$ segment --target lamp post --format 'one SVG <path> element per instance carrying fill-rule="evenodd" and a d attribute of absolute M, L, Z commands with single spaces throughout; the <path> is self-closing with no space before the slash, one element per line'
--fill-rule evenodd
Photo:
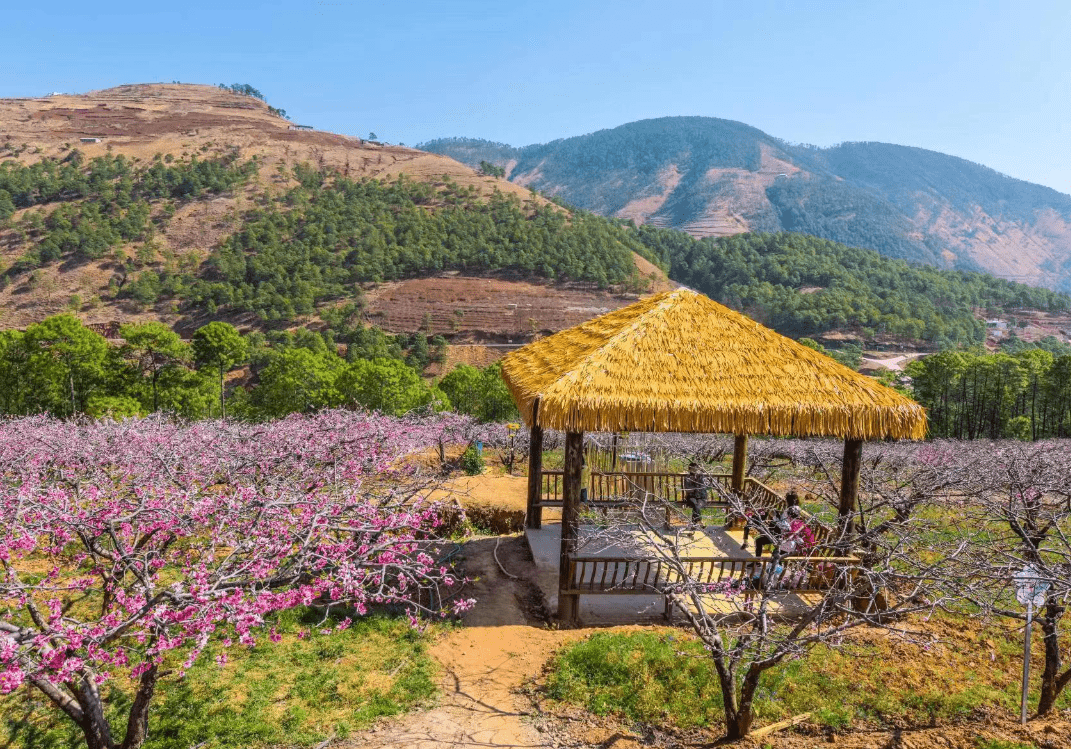
<path fill-rule="evenodd" d="M 1027 610 L 1024 638 L 1024 656 L 1021 701 L 1021 724 L 1025 725 L 1027 721 L 1027 712 L 1031 650 L 1030 646 L 1033 612 L 1034 608 L 1039 607 L 1045 603 L 1045 593 L 1050 586 L 1049 582 L 1041 579 L 1037 569 L 1032 565 L 1028 565 L 1014 575 L 1013 580 L 1016 586 L 1016 597 L 1018 601 L 1026 606 Z"/>

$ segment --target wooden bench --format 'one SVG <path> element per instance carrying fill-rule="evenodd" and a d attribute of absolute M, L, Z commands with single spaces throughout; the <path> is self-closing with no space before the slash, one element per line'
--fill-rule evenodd
<path fill-rule="evenodd" d="M 773 594 L 818 593 L 829 589 L 835 583 L 837 567 L 858 565 L 858 558 L 828 556 L 786 557 L 777 560 L 780 569 L 774 566 L 774 558 L 689 557 L 675 562 L 660 558 L 610 557 L 576 555 L 569 558 L 569 588 L 559 592 L 565 595 L 668 595 L 680 593 L 684 585 L 716 585 L 720 583 L 737 583 L 741 593 L 751 597 L 757 593 Z"/>

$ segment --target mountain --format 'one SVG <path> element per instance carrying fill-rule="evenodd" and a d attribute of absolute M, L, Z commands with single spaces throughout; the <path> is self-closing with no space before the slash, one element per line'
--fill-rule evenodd
<path fill-rule="evenodd" d="M 1071 292 L 1071 196 L 1004 175 L 976 163 L 924 149 L 880 143 L 847 143 L 828 148 L 793 145 L 742 123 L 706 117 L 670 117 L 640 121 L 586 135 L 520 148 L 473 139 L 449 138 L 423 143 L 419 147 L 475 166 L 482 160 L 505 168 L 509 180 L 596 213 L 684 231 L 696 237 L 724 236 L 746 232 L 801 232 L 853 246 L 870 248 L 888 256 L 950 269 L 979 270 L 1032 285 Z"/>
<path fill-rule="evenodd" d="M 377 329 L 400 335 L 396 348 L 427 348 L 429 337 L 482 347 L 449 361 L 486 361 L 491 354 L 628 304 L 643 295 L 684 282 L 791 335 L 901 346 L 979 343 L 985 335 L 981 315 L 1023 308 L 1062 314 L 1071 307 L 1068 296 L 972 273 L 916 267 L 878 254 L 793 233 L 695 239 L 678 231 L 640 226 L 559 205 L 520 184 L 476 171 L 446 156 L 324 132 L 289 122 L 250 86 L 221 87 L 144 83 L 82 95 L 0 100 L 0 330 L 21 328 L 66 311 L 113 337 L 122 323 L 158 320 L 187 335 L 211 320 L 226 320 L 272 344 L 310 338 L 373 355 L 386 350 Z M 514 178 L 525 169 L 563 183 L 569 174 L 553 151 L 575 149 L 570 168 L 590 171 L 587 197 L 605 213 L 687 217 L 692 210 L 685 184 L 710 185 L 694 175 L 734 175 L 741 186 L 757 172 L 776 183 L 795 168 L 776 140 L 737 123 L 696 121 L 668 142 L 643 122 L 618 134 L 633 145 L 593 150 L 565 141 L 526 155 L 484 142 L 467 144 L 465 158 L 478 161 L 506 153 Z M 661 146 L 677 155 L 665 197 L 635 199 L 635 190 L 666 171 Z M 767 219 L 748 218 L 757 228 L 779 228 L 784 221 L 769 206 Z M 797 160 L 817 174 L 820 155 L 802 149 Z"/>
<path fill-rule="evenodd" d="M 594 310 L 615 309 L 668 284 L 662 271 L 634 253 L 646 250 L 623 229 L 596 218 L 577 217 L 519 185 L 480 174 L 454 160 L 409 148 L 330 133 L 290 122 L 260 98 L 220 87 L 182 84 L 136 84 L 86 94 L 0 100 L 0 328 L 19 328 L 66 310 L 109 330 L 121 323 L 157 319 L 186 332 L 219 317 L 247 329 L 276 330 L 301 326 L 321 327 L 341 309 L 399 332 L 443 333 L 457 339 L 509 339 L 519 328 L 527 335 L 581 322 Z M 488 314 L 479 291 L 490 287 L 501 316 Z"/>

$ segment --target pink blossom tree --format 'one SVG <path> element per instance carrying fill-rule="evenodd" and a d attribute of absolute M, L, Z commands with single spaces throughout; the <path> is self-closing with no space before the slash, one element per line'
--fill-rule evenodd
<path fill-rule="evenodd" d="M 338 411 L 255 426 L 211 422 L 180 426 L 159 419 L 82 425 L 42 418 L 0 422 L 0 566 L 0 694 L 24 687 L 39 690 L 80 728 L 90 749 L 134 749 L 147 737 L 149 708 L 160 678 L 182 675 L 212 642 L 223 648 L 269 646 L 280 638 L 270 624 L 273 613 L 299 606 L 337 607 L 354 617 L 380 605 L 396 605 L 408 610 L 410 618 L 462 610 L 473 603 L 448 595 L 457 582 L 449 568 L 438 562 L 433 532 L 439 521 L 435 506 L 426 501 L 432 483 L 404 461 L 406 455 L 440 442 L 465 439 L 471 424 L 460 418 L 394 419 Z M 101 687 L 108 679 L 132 678 L 134 693 L 123 731 L 108 722 Z"/>

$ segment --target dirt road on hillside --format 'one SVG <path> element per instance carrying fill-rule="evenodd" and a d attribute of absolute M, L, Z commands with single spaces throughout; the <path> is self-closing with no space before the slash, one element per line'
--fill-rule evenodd
<path fill-rule="evenodd" d="M 913 353 L 884 359 L 880 359 L 864 357 L 862 361 L 869 364 L 885 368 L 892 371 L 901 372 L 906 365 L 918 358 L 922 354 Z"/>

